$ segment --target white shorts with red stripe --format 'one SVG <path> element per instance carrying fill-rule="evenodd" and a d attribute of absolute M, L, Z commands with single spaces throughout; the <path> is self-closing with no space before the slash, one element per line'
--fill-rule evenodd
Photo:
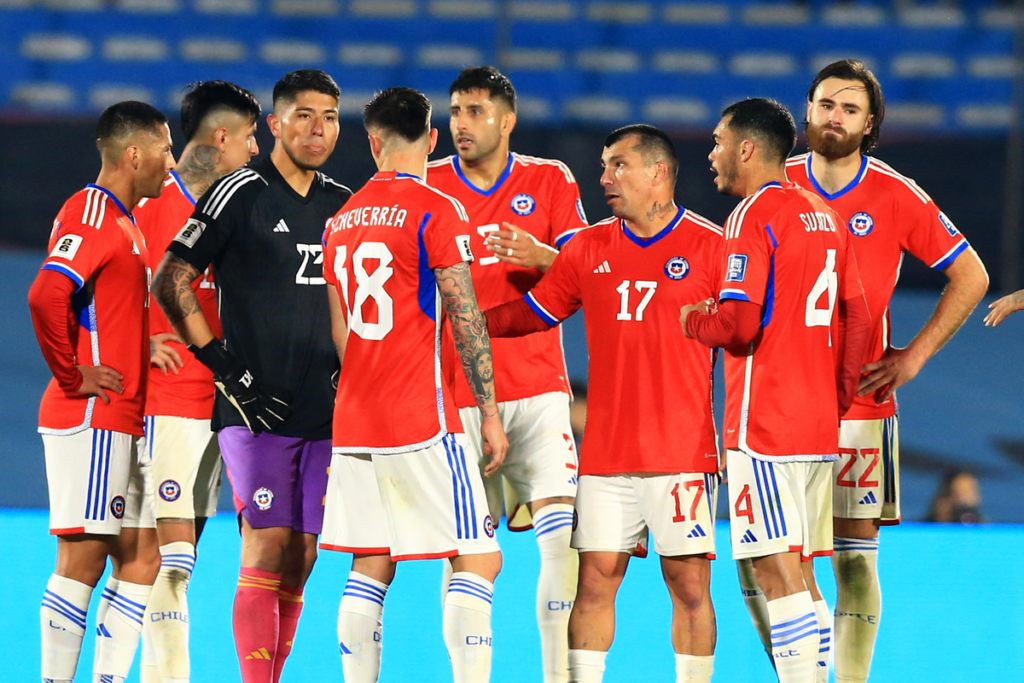
<path fill-rule="evenodd" d="M 898 524 L 901 517 L 899 483 L 899 453 L 898 416 L 872 420 L 842 420 L 840 430 L 839 460 L 833 463 L 834 487 L 834 517 L 850 519 L 879 519 L 884 526 Z"/>
<path fill-rule="evenodd" d="M 393 560 L 432 559 L 498 551 L 494 521 L 487 509 L 483 481 L 463 434 L 449 434 L 431 446 L 414 452 L 386 455 L 351 455 L 334 452 L 330 467 L 320 548 L 360 554 L 390 554 Z"/>
<path fill-rule="evenodd" d="M 728 450 L 727 457 L 731 539 L 734 559 L 756 558 L 786 552 L 799 552 L 804 560 L 821 555 L 831 555 L 833 550 L 832 495 L 832 462 L 770 462 L 755 459 L 742 451 Z"/>

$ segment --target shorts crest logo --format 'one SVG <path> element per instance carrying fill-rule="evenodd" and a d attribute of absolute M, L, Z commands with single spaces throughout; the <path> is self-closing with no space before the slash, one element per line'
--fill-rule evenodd
<path fill-rule="evenodd" d="M 122 496 L 118 495 L 111 500 L 110 507 L 111 512 L 116 519 L 122 519 L 125 512 L 125 500 Z"/>
<path fill-rule="evenodd" d="M 272 507 L 274 499 L 274 494 L 269 488 L 261 487 L 254 492 L 253 501 L 257 508 L 262 511 L 268 510 Z"/>
<path fill-rule="evenodd" d="M 164 501 L 173 502 L 179 498 L 181 493 L 181 487 L 175 480 L 166 480 L 160 484 L 159 492 L 160 496 Z"/>
<path fill-rule="evenodd" d="M 686 259 L 680 256 L 676 256 L 669 259 L 666 263 L 664 269 L 666 276 L 671 280 L 677 281 L 686 277 L 689 273 L 690 267 Z"/>
<path fill-rule="evenodd" d="M 578 513 L 574 508 L 573 512 L 572 525 L 572 531 L 575 532 L 578 527 Z"/>
<path fill-rule="evenodd" d="M 859 237 L 863 237 L 869 234 L 873 228 L 873 218 L 868 214 L 864 212 L 858 212 L 851 217 L 848 224 L 849 229 L 852 234 Z"/>
<path fill-rule="evenodd" d="M 512 209 L 517 215 L 524 216 L 530 215 L 535 209 L 535 200 L 531 195 L 523 193 L 517 195 L 512 199 L 511 206 Z"/>
<path fill-rule="evenodd" d="M 495 534 L 495 529 L 492 517 L 488 514 L 483 521 L 483 526 L 485 534 L 490 538 L 493 538 Z"/>

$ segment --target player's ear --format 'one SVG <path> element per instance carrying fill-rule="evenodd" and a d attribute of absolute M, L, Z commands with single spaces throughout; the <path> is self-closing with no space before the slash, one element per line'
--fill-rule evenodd
<path fill-rule="evenodd" d="M 281 129 L 279 117 L 274 113 L 267 114 L 267 122 L 269 130 L 275 138 L 280 138 Z"/>
<path fill-rule="evenodd" d="M 228 129 L 225 127 L 219 127 L 214 134 L 214 146 L 221 152 L 223 152 L 226 146 L 226 139 L 229 133 Z"/>
<path fill-rule="evenodd" d="M 438 139 L 438 130 L 435 128 L 431 128 L 429 135 L 428 157 L 433 152 L 436 146 Z"/>
<path fill-rule="evenodd" d="M 865 128 L 863 133 L 865 136 L 871 133 L 873 129 L 875 118 L 874 114 L 869 114 L 866 123 Z"/>
<path fill-rule="evenodd" d="M 368 133 L 368 139 L 372 155 L 375 161 L 379 160 L 380 157 L 383 150 L 384 144 L 381 138 Z"/>
<path fill-rule="evenodd" d="M 749 162 L 756 148 L 755 142 L 750 139 L 745 139 L 740 144 L 739 154 L 741 162 Z"/>
<path fill-rule="evenodd" d="M 502 126 L 502 132 L 507 135 L 511 134 L 517 122 L 517 114 L 510 110 L 503 115 Z"/>
<path fill-rule="evenodd" d="M 128 145 L 125 149 L 124 153 L 125 157 L 131 165 L 133 169 L 137 170 L 141 164 L 141 149 L 136 145 Z"/>

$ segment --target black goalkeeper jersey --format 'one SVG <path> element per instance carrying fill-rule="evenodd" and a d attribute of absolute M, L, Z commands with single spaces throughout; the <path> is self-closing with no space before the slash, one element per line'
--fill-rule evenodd
<path fill-rule="evenodd" d="M 293 416 L 273 433 L 285 436 L 319 440 L 330 439 L 335 392 L 330 378 L 340 366 L 332 338 L 326 283 L 322 275 L 324 227 L 353 193 L 318 171 L 307 197 L 300 196 L 288 184 L 268 158 L 219 179 L 200 199 L 192 216 L 168 249 L 202 273 L 213 263 L 224 338 L 229 351 L 242 359 L 260 383 L 290 392 Z M 246 425 L 237 410 L 218 391 L 213 416 L 213 429 Z"/>

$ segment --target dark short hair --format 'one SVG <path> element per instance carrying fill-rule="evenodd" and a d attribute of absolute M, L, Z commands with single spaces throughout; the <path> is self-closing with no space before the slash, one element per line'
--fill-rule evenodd
<path fill-rule="evenodd" d="M 364 125 L 365 129 L 380 128 L 400 136 L 407 141 L 414 142 L 422 138 L 430 129 L 431 104 L 424 94 L 411 88 L 403 87 L 393 87 L 377 93 L 364 109 Z"/>
<path fill-rule="evenodd" d="M 488 92 L 491 99 L 504 101 L 510 108 L 513 113 L 517 111 L 517 95 L 514 87 L 509 79 L 492 66 L 478 66 L 463 69 L 452 83 L 449 89 L 449 95 L 457 93 L 465 93 L 475 90 L 484 90 Z"/>
<path fill-rule="evenodd" d="M 273 91 L 273 106 L 277 106 L 279 102 L 293 102 L 301 92 L 313 91 L 331 96 L 336 100 L 340 100 L 340 88 L 331 76 L 321 70 L 313 69 L 300 69 L 289 73 L 282 77 L 275 85 Z"/>
<path fill-rule="evenodd" d="M 635 148 L 641 155 L 646 166 L 652 165 L 659 154 L 663 156 L 674 182 L 678 172 L 678 161 L 673 141 L 665 132 L 654 126 L 647 124 L 632 124 L 617 129 L 608 135 L 603 145 L 607 148 L 628 136 L 637 136 L 638 142 Z"/>
<path fill-rule="evenodd" d="M 818 72 L 807 93 L 807 102 L 813 102 L 815 91 L 822 81 L 831 78 L 861 82 L 866 89 L 869 99 L 870 114 L 873 118 L 871 132 L 863 137 L 860 148 L 862 153 L 868 153 L 877 147 L 885 111 L 884 98 L 880 84 L 877 78 L 861 61 L 853 59 L 847 59 L 831 63 Z"/>
<path fill-rule="evenodd" d="M 746 137 L 757 138 L 763 142 L 779 164 L 783 164 L 796 145 L 797 133 L 795 121 L 787 108 L 776 100 L 765 98 L 749 98 L 730 105 L 722 113 L 722 118 L 731 117 L 728 127 Z"/>
<path fill-rule="evenodd" d="M 181 103 L 181 120 L 182 130 L 186 143 L 192 140 L 207 117 L 214 113 L 226 110 L 248 118 L 250 123 L 256 122 L 261 112 L 261 107 L 255 95 L 251 92 L 232 83 L 221 80 L 195 82 L 189 85 Z"/>
<path fill-rule="evenodd" d="M 168 123 L 167 117 L 160 111 L 151 105 L 143 102 L 135 101 L 123 101 L 107 107 L 101 114 L 98 121 L 96 131 L 97 146 L 101 149 L 110 142 L 116 140 L 123 140 L 132 136 L 141 131 L 154 131 L 158 127 Z"/>

